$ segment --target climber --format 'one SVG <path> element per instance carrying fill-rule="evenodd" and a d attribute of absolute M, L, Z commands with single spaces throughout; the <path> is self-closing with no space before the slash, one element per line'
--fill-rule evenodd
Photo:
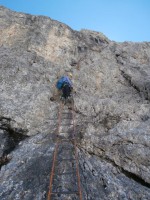
<path fill-rule="evenodd" d="M 62 91 L 62 95 L 61 97 L 62 101 L 64 98 L 64 100 L 71 99 L 71 94 L 73 89 L 73 85 L 71 80 L 70 79 L 72 78 L 72 74 L 70 73 L 68 73 L 68 76 L 63 76 L 57 81 L 56 85 L 57 89 Z"/>

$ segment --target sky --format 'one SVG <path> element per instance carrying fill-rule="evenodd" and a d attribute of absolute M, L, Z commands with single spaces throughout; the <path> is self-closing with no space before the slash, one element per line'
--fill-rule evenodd
<path fill-rule="evenodd" d="M 111 40 L 118 42 L 130 41 L 137 42 L 150 41 L 150 0 L 0 0 L 0 4 L 6 7 L 15 11 L 36 15 L 43 15 L 59 21 L 68 25 L 73 29 L 78 31 L 82 29 L 87 29 L 95 31 L 101 32 L 105 35 Z"/>

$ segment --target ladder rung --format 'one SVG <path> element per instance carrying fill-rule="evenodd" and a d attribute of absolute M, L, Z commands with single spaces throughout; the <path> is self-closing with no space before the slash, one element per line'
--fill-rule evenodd
<path fill-rule="evenodd" d="M 55 176 L 64 175 L 75 174 L 77 172 L 73 171 L 71 172 L 59 173 L 55 173 Z"/>
<path fill-rule="evenodd" d="M 70 126 L 75 124 L 71 124 L 67 123 L 69 124 L 61 124 L 61 126 Z"/>
<path fill-rule="evenodd" d="M 64 151 L 70 150 L 74 150 L 74 147 L 67 148 L 61 147 L 61 150 Z"/>
<path fill-rule="evenodd" d="M 70 142 L 72 140 L 70 139 L 60 139 L 59 137 L 59 143 L 64 142 Z"/>
<path fill-rule="evenodd" d="M 67 191 L 61 191 L 59 192 L 53 192 L 50 194 L 79 194 L 79 192 L 77 191 L 69 191 L 71 192 Z"/>
<path fill-rule="evenodd" d="M 73 119 L 71 118 L 62 118 L 65 119 Z"/>
<path fill-rule="evenodd" d="M 59 138 L 61 142 L 62 141 L 70 141 L 75 139 L 76 138 L 64 139 Z M 63 133 L 62 131 L 61 133 Z"/>
<path fill-rule="evenodd" d="M 72 142 L 70 141 L 75 140 L 75 138 L 69 139 L 60 139 L 59 137 L 59 143 L 64 142 Z"/>
<path fill-rule="evenodd" d="M 65 161 L 77 160 L 73 158 L 69 158 L 67 159 L 62 159 L 58 162 Z"/>

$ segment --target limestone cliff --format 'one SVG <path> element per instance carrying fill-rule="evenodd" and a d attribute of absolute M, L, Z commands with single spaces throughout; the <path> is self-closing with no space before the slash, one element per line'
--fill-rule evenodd
<path fill-rule="evenodd" d="M 78 148 L 82 189 L 84 200 L 146 200 L 150 199 L 150 42 L 137 43 L 129 42 L 118 43 L 110 40 L 101 33 L 87 30 L 75 31 L 66 25 L 59 22 L 43 16 L 33 16 L 28 14 L 18 13 L 14 12 L 3 7 L 0 7 L 0 98 L 0 162 L 1 166 L 0 177 L 0 199 L 5 200 L 14 199 L 37 200 L 46 199 L 47 192 L 49 181 L 49 176 L 52 160 L 52 155 L 54 148 L 54 136 L 57 126 L 58 101 L 50 101 L 50 97 L 54 96 L 55 82 L 60 75 L 64 74 L 68 71 L 72 72 L 75 92 L 74 97 L 76 112 L 76 117 L 78 144 Z"/>

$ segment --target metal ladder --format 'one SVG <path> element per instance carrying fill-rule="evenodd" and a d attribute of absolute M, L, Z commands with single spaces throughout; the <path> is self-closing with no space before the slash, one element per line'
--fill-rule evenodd
<path fill-rule="evenodd" d="M 82 200 L 81 184 L 80 181 L 79 164 L 78 157 L 76 139 L 75 131 L 74 108 L 74 103 L 72 102 L 71 106 L 71 110 L 68 109 L 69 112 L 63 112 L 64 110 L 64 105 L 61 101 L 59 108 L 58 120 L 58 124 L 57 137 L 54 151 L 53 158 L 51 173 L 50 178 L 49 189 L 48 193 L 47 200 L 53 200 L 62 197 L 63 200 L 67 199 L 67 195 L 72 196 L 72 199 L 77 199 Z M 69 135 L 65 136 L 62 136 L 63 132 L 59 130 L 61 126 L 68 126 L 73 126 L 71 132 L 72 133 L 64 133 Z M 69 119 L 72 121 L 69 125 L 68 122 L 64 124 L 62 122 Z M 65 184 L 65 179 L 68 175 L 68 177 L 67 181 L 70 177 L 70 182 L 66 183 Z M 74 189 L 70 189 L 69 186 L 74 184 Z M 71 116 L 66 118 L 66 115 L 70 115 Z M 72 184 L 70 183 L 73 181 L 75 182 Z"/>

